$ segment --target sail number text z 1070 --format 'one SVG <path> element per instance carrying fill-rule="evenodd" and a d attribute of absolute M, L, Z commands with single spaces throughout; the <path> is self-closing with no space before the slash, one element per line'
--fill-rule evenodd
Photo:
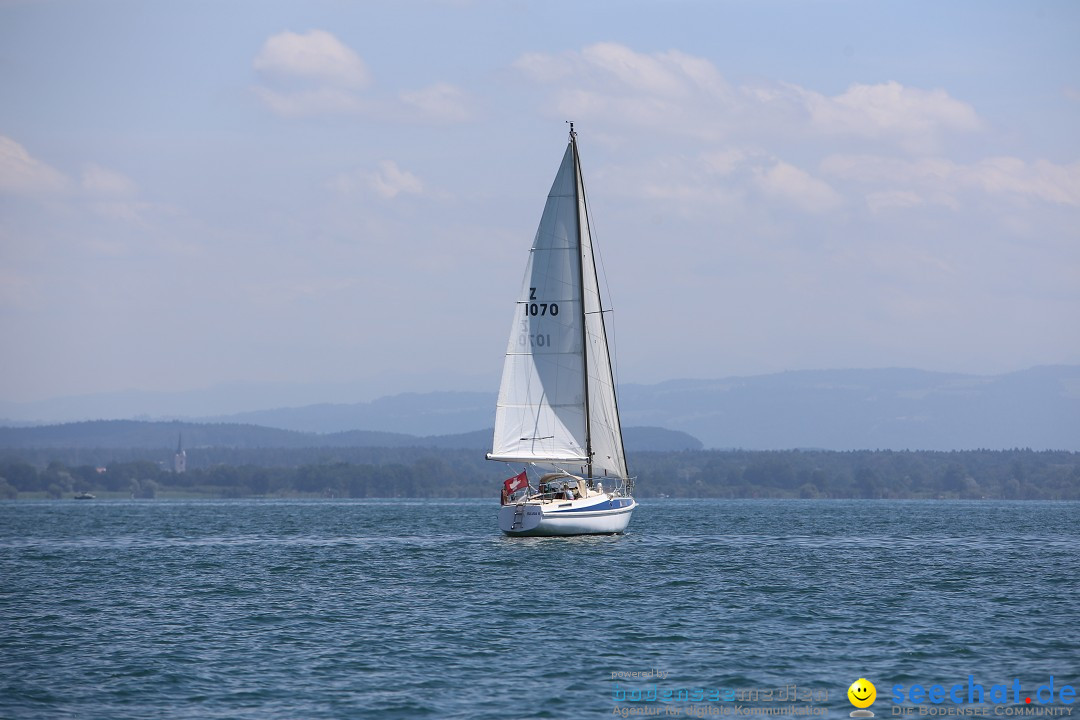
<path fill-rule="evenodd" d="M 557 316 L 559 312 L 559 307 L 557 303 L 553 303 L 531 302 L 536 300 L 536 288 L 530 288 L 530 302 L 524 303 L 525 311 L 526 316 L 542 316 L 546 315 Z"/>
<path fill-rule="evenodd" d="M 541 317 L 545 316 L 556 317 L 559 313 L 559 305 L 556 303 L 536 302 L 536 288 L 531 286 L 529 300 L 520 304 L 524 305 L 525 317 L 521 322 L 520 331 L 518 338 L 518 345 L 523 348 L 527 346 L 533 348 L 552 347 L 551 334 L 543 333 L 529 333 L 530 325 L 527 319 L 531 317 Z"/>

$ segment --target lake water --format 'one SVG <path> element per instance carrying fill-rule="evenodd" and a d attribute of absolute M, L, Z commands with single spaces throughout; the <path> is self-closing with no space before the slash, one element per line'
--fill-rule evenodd
<path fill-rule="evenodd" d="M 913 501 L 648 501 L 637 510 L 626 536 L 510 539 L 497 533 L 497 504 L 490 501 L 65 501 L 0 503 L 0 718 L 573 718 L 630 716 L 849 715 L 848 685 L 863 677 L 877 686 L 876 717 L 981 711 L 998 718 L 1021 712 L 1080 716 L 1067 691 L 1080 685 L 1080 503 Z M 914 684 L 928 689 L 936 683 L 965 702 L 978 685 L 983 706 L 908 696 Z M 895 703 L 893 686 L 901 686 L 905 702 Z"/>

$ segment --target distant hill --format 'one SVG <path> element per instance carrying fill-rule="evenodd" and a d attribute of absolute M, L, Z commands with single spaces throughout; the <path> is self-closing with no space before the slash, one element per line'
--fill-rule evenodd
<path fill-rule="evenodd" d="M 719 380 L 680 380 L 649 386 L 625 386 L 619 400 L 624 423 L 656 425 L 686 431 L 701 439 L 706 447 L 766 450 L 806 448 L 837 450 L 883 449 L 954 450 L 1030 448 L 1080 451 L 1080 366 L 1055 366 L 1038 368 L 997 376 L 975 376 L 902 369 L 806 371 Z"/>
<path fill-rule="evenodd" d="M 1080 450 L 1080 366 L 1048 366 L 997 376 L 979 376 L 904 369 L 803 371 L 713 380 L 678 380 L 652 385 L 621 385 L 620 404 L 624 425 L 658 427 L 681 431 L 701 440 L 705 447 L 765 450 L 796 448 L 814 448 L 834 450 L 887 449 L 951 450 L 1028 448 L 1037 449 Z M 398 394 L 372 402 L 347 405 L 322 405 L 250 413 L 214 419 L 255 423 L 273 427 L 326 432 L 357 428 L 430 435 L 452 432 L 454 428 L 490 426 L 493 421 L 495 393 Z"/>
<path fill-rule="evenodd" d="M 623 428 L 624 443 L 628 453 L 661 451 L 666 452 L 674 452 L 688 450 L 700 450 L 704 448 L 704 444 L 699 440 L 686 432 L 659 427 L 641 426 Z"/>
<path fill-rule="evenodd" d="M 223 423 L 157 422 L 122 420 L 112 420 L 29 427 L 0 427 L 0 449 L 43 448 L 130 449 L 162 449 L 175 447 L 181 440 L 185 448 L 216 447 L 249 449 L 262 448 L 333 448 L 366 447 L 398 448 L 413 447 L 476 450 L 479 454 L 490 448 L 492 429 L 457 434 L 421 437 L 402 433 L 358 430 L 324 434 L 309 433 L 245 424 Z M 638 451 L 700 450 L 702 443 L 686 433 L 658 428 L 626 428 L 627 441 Z"/>
<path fill-rule="evenodd" d="M 65 424 L 12 428 L 0 428 L 0 448 L 163 448 L 176 447 L 182 438 L 184 448 L 207 447 L 229 447 L 246 448 L 279 447 L 291 448 L 333 444 L 333 438 L 247 424 L 218 423 L 206 424 L 174 421 L 160 422 L 125 420 L 100 420 Z M 365 438 L 376 444 L 395 445 L 404 437 L 390 433 L 354 433 L 350 439 L 357 445 Z"/>
<path fill-rule="evenodd" d="M 676 446 L 697 438 L 706 448 L 739 448 L 753 450 L 809 448 L 845 451 L 867 449 L 964 450 L 1021 448 L 1080 451 L 1080 366 L 1047 366 L 996 376 L 979 376 L 904 369 L 804 371 L 710 380 L 676 380 L 654 385 L 620 385 L 620 405 L 629 450 L 672 449 L 658 429 L 686 434 L 668 437 Z M 391 447 L 422 441 L 434 447 L 484 447 L 491 439 L 482 432 L 461 434 L 463 430 L 491 427 L 494 421 L 495 392 L 438 392 L 397 394 L 369 402 L 312 405 L 197 418 L 197 422 L 260 427 L 303 434 L 320 433 L 318 442 Z M 257 442 L 274 447 L 289 442 L 312 443 L 311 437 L 265 436 Z M 636 429 L 653 428 L 645 437 L 635 436 Z M 194 424 L 191 443 L 200 442 Z M 358 433 L 336 440 L 334 433 Z"/>
<path fill-rule="evenodd" d="M 198 419 L 202 421 L 250 424 L 314 433 L 329 433 L 360 429 L 374 429 L 417 436 L 442 435 L 455 432 L 463 428 L 483 428 L 493 426 L 496 394 L 479 392 L 435 392 L 423 394 L 407 393 L 385 397 L 369 402 L 346 404 L 323 404 L 249 412 Z"/>

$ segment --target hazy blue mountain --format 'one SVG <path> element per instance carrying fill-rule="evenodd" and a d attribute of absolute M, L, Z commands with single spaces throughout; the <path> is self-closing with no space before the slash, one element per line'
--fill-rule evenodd
<path fill-rule="evenodd" d="M 700 450 L 704 448 L 704 444 L 700 440 L 686 432 L 657 427 L 644 426 L 623 427 L 624 444 L 630 453 L 645 451 L 665 451 Z"/>
<path fill-rule="evenodd" d="M 101 420 L 17 428 L 0 428 L 0 448 L 62 448 L 174 448 L 181 442 L 186 449 L 205 446 L 219 446 L 248 448 L 269 447 L 302 447 L 310 445 L 305 434 L 283 429 L 224 423 L 204 424 L 181 422 L 159 422 L 128 420 Z"/>
<path fill-rule="evenodd" d="M 479 392 L 435 392 L 422 394 L 407 393 L 380 398 L 370 402 L 347 404 L 323 404 L 240 413 L 226 416 L 201 418 L 205 421 L 253 424 L 307 432 L 327 433 L 361 429 L 377 429 L 382 431 L 422 436 L 450 434 L 462 431 L 493 426 L 496 394 Z"/>
<path fill-rule="evenodd" d="M 710 447 L 758 449 L 813 448 L 837 450 L 883 449 L 955 450 L 1016 448 L 1080 450 L 1080 366 L 1054 366 L 990 377 L 926 372 L 906 369 L 808 371 L 710 381 L 681 380 L 650 386 L 624 387 L 620 403 L 625 423 L 657 425 L 692 433 Z"/>
<path fill-rule="evenodd" d="M 0 400 L 0 417 L 6 425 L 56 423 L 103 419 L 175 419 L 186 420 L 230 415 L 280 407 L 300 407 L 315 404 L 330 398 L 341 403 L 353 403 L 418 388 L 433 389 L 452 387 L 457 389 L 490 387 L 498 378 L 451 374 L 425 375 L 408 377 L 412 383 L 403 387 L 387 387 L 372 380 L 340 383 L 272 383 L 238 382 L 185 391 L 156 391 L 130 390 L 53 398 L 34 402 L 16 402 Z"/>
<path fill-rule="evenodd" d="M 492 432 L 491 428 L 463 433 L 424 437 L 392 432 L 358 430 L 324 434 L 309 433 L 247 424 L 133 421 L 129 420 L 105 420 L 30 427 L 0 427 L 0 449 L 41 448 L 129 449 L 136 448 L 168 449 L 176 447 L 181 441 L 186 450 L 203 447 L 260 448 L 424 447 L 454 449 L 474 449 L 480 454 L 490 449 Z M 701 442 L 685 433 L 658 428 L 628 428 L 625 435 L 634 442 L 635 451 L 697 450 L 702 448 Z"/>
<path fill-rule="evenodd" d="M 710 448 L 778 449 L 815 448 L 835 450 L 880 449 L 956 450 L 1028 447 L 1035 449 L 1080 450 L 1080 366 L 1046 366 L 998 376 L 979 376 L 904 369 L 803 371 L 712 380 L 676 380 L 654 385 L 621 385 L 620 404 L 629 449 L 641 450 L 640 444 L 671 450 L 654 430 L 647 440 L 635 437 L 633 428 L 661 428 L 688 434 Z M 368 402 L 311 405 L 198 418 L 203 422 L 255 425 L 299 432 L 329 434 L 365 430 L 349 442 L 368 443 L 372 433 L 382 433 L 384 445 L 450 436 L 478 436 L 468 447 L 483 448 L 491 439 L 477 429 L 493 426 L 495 392 L 437 392 L 393 395 Z M 671 436 L 676 446 L 687 441 L 684 435 Z"/>
<path fill-rule="evenodd" d="M 649 426 L 681 431 L 701 440 L 706 447 L 759 449 L 814 448 L 838 450 L 871 449 L 911 449 L 940 450 L 1021 447 L 1080 450 L 1080 366 L 1055 366 L 1038 368 L 997 376 L 978 376 L 903 369 L 803 371 L 715 380 L 678 380 L 652 385 L 625 385 L 620 387 L 620 408 L 625 426 Z M 490 426 L 493 422 L 495 393 L 400 394 L 368 403 L 314 406 L 242 414 L 219 419 L 301 430 L 328 432 L 358 428 L 404 433 L 439 435 L 461 428 Z"/>

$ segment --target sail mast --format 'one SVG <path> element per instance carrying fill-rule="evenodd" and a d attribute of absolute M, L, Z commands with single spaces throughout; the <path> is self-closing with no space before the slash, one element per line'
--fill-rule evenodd
<path fill-rule="evenodd" d="M 577 249 L 579 272 L 579 295 L 581 307 L 582 355 L 584 387 L 584 403 L 586 454 L 587 462 L 587 477 L 592 477 L 593 454 L 592 443 L 592 429 L 589 393 L 588 334 L 586 319 L 585 274 L 584 250 L 582 239 L 582 230 L 583 220 L 587 228 L 587 214 L 579 212 L 577 227 Z M 580 164 L 573 122 L 570 122 L 570 142 L 573 150 L 574 168 L 574 182 L 575 202 L 578 207 L 584 208 L 584 202 Z"/>

